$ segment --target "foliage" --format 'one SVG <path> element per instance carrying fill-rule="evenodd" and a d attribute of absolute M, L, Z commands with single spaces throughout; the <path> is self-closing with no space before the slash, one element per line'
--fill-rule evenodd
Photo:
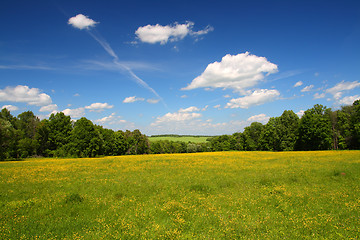
<path fill-rule="evenodd" d="M 33 156 L 56 157 L 86 157 L 128 155 L 139 154 L 190 153 L 216 151 L 255 151 L 259 150 L 270 151 L 349 149 L 360 149 L 360 99 L 349 106 L 344 106 L 340 109 L 335 111 L 321 105 L 316 105 L 305 112 L 301 119 L 291 110 L 285 110 L 281 116 L 270 118 L 265 125 L 255 121 L 245 128 L 243 132 L 237 132 L 231 135 L 209 136 L 171 135 L 159 135 L 148 138 L 138 130 L 115 131 L 93 124 L 90 120 L 83 118 L 73 122 L 70 117 L 61 112 L 52 115 L 47 119 L 40 120 L 30 111 L 24 112 L 15 117 L 5 108 L 0 111 L 0 160 L 24 158 Z"/>

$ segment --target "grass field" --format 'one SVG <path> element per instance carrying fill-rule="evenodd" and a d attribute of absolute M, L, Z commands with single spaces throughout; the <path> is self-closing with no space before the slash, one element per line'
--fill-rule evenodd
<path fill-rule="evenodd" d="M 14 162 L 0 162 L 0 239 L 360 239 L 360 151 L 326 151 L 324 152 L 234 152 L 111 157 L 92 159 L 32 159 Z"/>
<path fill-rule="evenodd" d="M 175 141 L 180 141 L 188 143 L 189 142 L 198 143 L 202 143 L 206 142 L 207 139 L 211 137 L 205 136 L 155 136 L 153 137 L 149 137 L 149 140 L 150 142 L 162 140 Z"/>

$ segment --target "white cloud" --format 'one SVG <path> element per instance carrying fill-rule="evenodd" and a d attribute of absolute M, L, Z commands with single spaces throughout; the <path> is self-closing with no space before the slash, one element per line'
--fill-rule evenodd
<path fill-rule="evenodd" d="M 264 79 L 264 74 L 269 75 L 278 71 L 277 65 L 270 62 L 264 57 L 259 57 L 255 55 L 252 55 L 248 52 L 235 55 L 227 55 L 222 58 L 221 62 L 216 62 L 209 64 L 201 75 L 197 77 L 186 87 L 181 90 L 189 90 L 197 88 L 225 88 L 223 89 L 231 88 L 244 94 L 244 90 L 254 86 Z"/>
<path fill-rule="evenodd" d="M 9 111 L 16 111 L 20 109 L 16 106 L 10 105 L 4 105 L 4 107 L 3 105 L 1 109 L 4 109 L 5 108 Z"/>
<path fill-rule="evenodd" d="M 94 103 L 90 105 L 85 107 L 85 109 L 92 111 L 95 111 L 100 112 L 105 110 L 106 109 L 110 109 L 114 107 L 113 105 L 109 105 L 108 103 Z"/>
<path fill-rule="evenodd" d="M 90 27 L 94 27 L 98 22 L 96 22 L 93 20 L 82 14 L 79 14 L 74 17 L 72 17 L 68 20 L 68 24 L 72 25 L 74 27 L 82 30 L 83 29 L 90 29 Z"/>
<path fill-rule="evenodd" d="M 189 96 L 185 95 L 182 95 L 181 98 L 187 98 Z"/>
<path fill-rule="evenodd" d="M 231 99 L 227 104 L 225 108 L 244 108 L 246 109 L 252 106 L 264 104 L 264 103 L 272 101 L 281 94 L 276 90 L 261 89 L 259 90 L 255 90 L 254 92 L 247 96 L 235 99 Z"/>
<path fill-rule="evenodd" d="M 59 107 L 55 104 L 51 104 L 46 106 L 41 107 L 39 111 L 42 112 L 52 112 L 57 110 L 58 108 Z"/>
<path fill-rule="evenodd" d="M 111 115 L 92 121 L 95 123 L 104 126 L 109 126 L 109 128 L 114 129 L 122 129 L 131 130 L 136 129 L 135 124 L 131 122 L 129 122 L 123 119 L 122 118 L 121 116 L 117 116 L 116 113 L 112 113 Z"/>
<path fill-rule="evenodd" d="M 151 104 L 155 104 L 159 103 L 160 99 L 147 99 L 147 102 Z"/>
<path fill-rule="evenodd" d="M 70 116 L 72 117 L 70 118 L 79 118 L 84 116 L 85 114 L 85 108 L 78 108 L 76 109 L 66 109 L 62 111 L 65 115 Z"/>
<path fill-rule="evenodd" d="M 143 101 L 146 99 L 142 98 L 138 98 L 135 96 L 130 96 L 132 97 L 128 97 L 123 100 L 123 103 L 132 103 L 138 101 Z"/>
<path fill-rule="evenodd" d="M 360 99 L 360 95 L 356 95 L 354 96 L 348 96 L 343 98 L 339 100 L 339 104 L 342 105 L 352 105 L 354 101 L 358 100 Z"/>
<path fill-rule="evenodd" d="M 108 124 L 112 124 L 125 123 L 128 121 L 121 119 L 121 116 L 116 116 L 116 113 L 112 113 L 111 115 L 94 121 L 96 123 L 103 124 L 107 123 Z"/>
<path fill-rule="evenodd" d="M 343 81 L 337 84 L 333 87 L 326 90 L 326 93 L 328 93 L 332 94 L 335 99 L 340 99 L 344 91 L 348 91 L 358 87 L 360 87 L 360 83 L 357 81 L 351 82 L 347 82 Z"/>
<path fill-rule="evenodd" d="M 225 98 L 231 98 L 231 96 L 227 94 L 227 95 L 222 96 Z"/>
<path fill-rule="evenodd" d="M 209 26 L 202 30 L 196 32 L 192 30 L 194 23 L 192 22 L 186 22 L 185 24 L 181 24 L 177 23 L 170 25 L 163 26 L 158 24 L 154 25 L 148 25 L 138 28 L 135 33 L 140 41 L 152 44 L 158 43 L 162 44 L 166 44 L 168 41 L 172 42 L 181 40 L 187 36 L 187 35 L 191 35 L 198 36 L 206 34 L 213 30 L 213 28 Z"/>
<path fill-rule="evenodd" d="M 300 110 L 300 111 L 296 113 L 299 117 L 302 117 L 303 116 L 305 111 L 304 110 Z"/>
<path fill-rule="evenodd" d="M 301 81 L 299 81 L 295 83 L 294 87 L 298 87 L 303 85 L 303 82 Z"/>
<path fill-rule="evenodd" d="M 214 106 L 213 107 L 213 108 L 218 109 L 220 109 L 221 105 L 219 104 Z"/>
<path fill-rule="evenodd" d="M 300 91 L 303 92 L 307 92 L 311 91 L 314 86 L 315 85 L 310 85 L 305 87 Z"/>
<path fill-rule="evenodd" d="M 326 94 L 324 93 L 318 94 L 320 93 L 315 93 L 313 97 L 315 99 L 317 99 L 324 98 Z"/>
<path fill-rule="evenodd" d="M 194 106 L 190 106 L 192 107 L 189 107 L 185 109 L 182 109 L 182 108 L 178 111 L 181 113 L 191 112 L 200 111 L 200 109 Z"/>
<path fill-rule="evenodd" d="M 200 109 L 196 107 L 193 106 L 185 109 L 183 109 L 181 108 L 178 112 L 172 113 L 168 113 L 163 116 L 157 117 L 155 122 L 151 123 L 151 126 L 155 126 L 164 123 L 176 123 L 183 122 L 196 119 L 202 117 L 202 114 L 194 112 L 195 111 L 200 111 Z"/>
<path fill-rule="evenodd" d="M 19 85 L 15 87 L 12 87 L 9 86 L 2 90 L 0 88 L 0 102 L 8 101 L 11 102 L 24 102 L 30 105 L 42 106 L 51 104 L 52 101 L 50 96 L 46 94 L 41 92 L 38 88 L 30 88 L 27 86 Z"/>
<path fill-rule="evenodd" d="M 270 118 L 271 117 L 269 117 L 264 114 L 260 114 L 252 116 L 247 119 L 248 122 L 259 122 L 265 124 L 267 123 Z"/>

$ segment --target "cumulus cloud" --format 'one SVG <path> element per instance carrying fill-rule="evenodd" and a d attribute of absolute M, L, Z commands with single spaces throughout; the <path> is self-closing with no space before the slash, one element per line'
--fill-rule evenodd
<path fill-rule="evenodd" d="M 202 114 L 196 112 L 199 111 L 200 111 L 200 109 L 196 107 L 193 106 L 185 109 L 183 109 L 181 108 L 178 112 L 172 113 L 168 113 L 163 116 L 157 117 L 155 122 L 152 123 L 151 126 L 155 126 L 164 123 L 174 123 L 183 122 L 195 119 L 202 117 Z"/>
<path fill-rule="evenodd" d="M 354 101 L 358 100 L 360 99 L 360 95 L 356 95 L 354 96 L 348 96 L 343 98 L 339 100 L 339 104 L 342 105 L 352 105 Z"/>
<path fill-rule="evenodd" d="M 220 109 L 221 105 L 219 104 L 214 106 L 213 107 L 213 108 L 218 109 Z"/>
<path fill-rule="evenodd" d="M 188 35 L 192 35 L 197 36 L 204 35 L 208 33 L 214 29 L 209 26 L 202 30 L 198 31 L 192 31 L 194 23 L 189 21 L 184 24 L 174 23 L 176 24 L 163 26 L 158 24 L 154 25 L 148 25 L 138 28 L 135 33 L 138 39 L 142 42 L 153 44 L 158 43 L 162 44 L 166 44 L 168 41 L 172 42 L 181 40 Z"/>
<path fill-rule="evenodd" d="M 275 90 L 261 89 L 260 90 L 256 90 L 249 95 L 240 98 L 232 99 L 227 104 L 225 108 L 242 108 L 246 109 L 252 106 L 260 105 L 274 100 L 280 95 L 279 91 Z"/>
<path fill-rule="evenodd" d="M 310 85 L 305 87 L 300 91 L 303 92 L 307 92 L 311 91 L 314 86 L 315 85 Z"/>
<path fill-rule="evenodd" d="M 38 88 L 30 88 L 27 86 L 19 85 L 15 87 L 12 87 L 9 86 L 4 89 L 0 89 L 0 102 L 8 101 L 9 102 L 22 102 L 26 103 L 30 105 L 43 106 L 51 104 L 52 101 L 50 96 L 46 94 L 41 92 Z"/>
<path fill-rule="evenodd" d="M 295 83 L 294 87 L 298 87 L 303 85 L 303 82 L 301 81 L 299 81 Z"/>
<path fill-rule="evenodd" d="M 79 118 L 84 116 L 85 114 L 85 108 L 78 108 L 74 109 L 66 109 L 62 111 L 65 115 L 70 116 L 72 118 Z"/>
<path fill-rule="evenodd" d="M 137 98 L 136 96 L 132 96 L 130 97 L 126 97 L 123 101 L 123 103 L 132 103 L 138 101 L 142 101 L 146 100 L 143 98 Z"/>
<path fill-rule="evenodd" d="M 198 88 L 223 88 L 225 89 L 230 88 L 243 93 L 245 89 L 255 86 L 257 84 L 265 78 L 264 74 L 269 75 L 278 71 L 277 65 L 270 62 L 264 57 L 259 57 L 255 55 L 252 55 L 248 52 L 235 55 L 227 55 L 222 58 L 221 62 L 216 62 L 209 64 L 201 75 L 197 77 L 186 87 L 181 90 L 190 90 Z"/>
<path fill-rule="evenodd" d="M 90 105 L 85 107 L 85 109 L 92 111 L 95 111 L 100 112 L 105 110 L 106 109 L 110 109 L 114 107 L 113 105 L 109 105 L 108 103 L 94 103 Z"/>
<path fill-rule="evenodd" d="M 90 29 L 90 28 L 95 26 L 98 22 L 96 22 L 93 20 L 82 14 L 79 14 L 74 17 L 72 17 L 68 20 L 68 24 L 72 25 L 74 27 L 82 30 L 83 29 Z"/>
<path fill-rule="evenodd" d="M 160 123 L 167 122 L 178 122 L 190 120 L 197 118 L 199 118 L 203 115 L 199 113 L 178 112 L 174 112 L 176 113 L 168 113 L 163 116 L 159 117 L 157 117 L 156 121 L 150 125 L 156 125 Z"/>
<path fill-rule="evenodd" d="M 351 82 L 347 82 L 343 81 L 337 84 L 333 87 L 326 90 L 326 93 L 328 93 L 332 94 L 335 99 L 340 99 L 344 91 L 349 91 L 355 88 L 360 87 L 360 83 L 357 81 Z"/>
<path fill-rule="evenodd" d="M 20 109 L 16 106 L 10 105 L 4 105 L 4 107 L 3 105 L 1 109 L 4 109 L 5 108 L 9 111 L 16 111 Z"/>
<path fill-rule="evenodd" d="M 57 111 L 58 107 L 56 104 L 52 104 L 45 106 L 41 107 L 39 111 L 42 112 L 50 112 Z"/>
<path fill-rule="evenodd" d="M 267 123 L 270 118 L 271 117 L 266 116 L 266 114 L 260 114 L 252 116 L 247 119 L 248 122 L 259 122 L 264 124 Z"/>

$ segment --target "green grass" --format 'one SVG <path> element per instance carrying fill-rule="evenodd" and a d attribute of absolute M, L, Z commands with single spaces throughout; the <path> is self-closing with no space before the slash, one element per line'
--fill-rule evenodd
<path fill-rule="evenodd" d="M 8 162 L 0 162 L 0 239 L 196 239 L 358 239 L 360 235 L 359 225 L 360 217 L 360 151 L 327 151 L 325 152 L 287 152 L 282 153 L 260 152 L 234 152 L 110 157 L 91 159 L 30 159 L 26 161 Z"/>
<path fill-rule="evenodd" d="M 179 141 L 189 143 L 187 142 L 200 143 L 205 143 L 208 138 L 210 138 L 211 137 L 203 136 L 155 136 L 153 137 L 149 137 L 149 141 L 152 142 L 162 140 L 175 141 Z"/>

